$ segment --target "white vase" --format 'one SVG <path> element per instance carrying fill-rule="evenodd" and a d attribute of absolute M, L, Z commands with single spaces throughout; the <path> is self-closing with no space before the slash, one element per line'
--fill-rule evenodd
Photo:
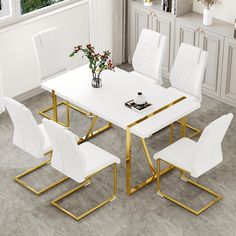
<path fill-rule="evenodd" d="M 152 0 L 151 2 L 148 2 L 144 0 L 144 6 L 152 6 L 153 4 Z"/>
<path fill-rule="evenodd" d="M 145 94 L 144 96 L 142 92 L 138 92 L 138 93 L 135 99 L 135 103 L 138 105 L 143 105 L 146 101 L 146 99 Z"/>
<path fill-rule="evenodd" d="M 203 18 L 203 24 L 208 26 L 212 25 L 212 20 L 213 16 L 212 18 L 212 13 L 210 8 L 205 7 L 204 9 Z"/>

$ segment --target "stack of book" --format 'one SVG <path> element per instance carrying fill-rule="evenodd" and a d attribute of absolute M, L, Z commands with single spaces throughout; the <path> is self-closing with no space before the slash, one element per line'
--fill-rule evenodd
<path fill-rule="evenodd" d="M 166 11 L 164 12 L 169 12 L 175 15 L 176 15 L 176 0 L 161 0 L 161 10 Z"/>

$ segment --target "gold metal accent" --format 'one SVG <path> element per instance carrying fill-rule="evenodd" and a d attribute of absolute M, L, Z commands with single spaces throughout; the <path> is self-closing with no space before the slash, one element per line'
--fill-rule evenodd
<path fill-rule="evenodd" d="M 63 182 L 69 178 L 67 177 L 65 177 L 60 180 L 59 180 L 52 184 L 40 190 L 37 190 L 32 187 L 25 182 L 20 179 L 25 176 L 26 176 L 31 173 L 38 169 L 39 169 L 51 163 L 51 157 L 50 159 L 40 164 L 35 167 L 31 168 L 30 169 L 15 177 L 14 180 L 18 183 L 25 187 L 29 190 L 36 194 L 37 195 L 39 195 L 49 190 Z"/>
<path fill-rule="evenodd" d="M 78 221 L 106 204 L 112 201 L 116 198 L 117 190 L 117 164 L 115 163 L 106 167 L 87 177 L 85 181 L 77 187 L 71 190 L 56 198 L 55 200 L 51 201 L 52 206 L 53 205 L 68 215 L 74 219 Z M 114 177 L 114 181 L 113 179 L 114 185 L 113 192 L 112 196 L 108 198 L 108 199 L 96 206 L 87 211 L 79 216 L 74 214 L 57 203 L 59 201 L 65 198 L 83 187 L 85 187 L 87 182 L 95 175 L 105 169 L 113 165 Z"/>
<path fill-rule="evenodd" d="M 181 135 L 182 139 L 184 137 L 186 137 L 186 127 L 187 119 L 188 118 L 184 117 L 183 118 L 182 117 L 180 121 L 181 127 Z"/>
<path fill-rule="evenodd" d="M 180 170 L 181 175 L 181 179 L 185 180 L 184 181 L 189 183 L 197 187 L 214 196 L 215 198 L 205 206 L 198 210 L 193 209 L 170 196 L 162 192 L 160 188 L 160 176 L 161 178 L 160 162 L 163 161 L 167 163 L 167 164 L 171 164 L 161 159 L 158 159 L 157 162 L 157 191 L 158 195 L 162 196 L 178 205 L 196 215 L 198 215 L 202 213 L 202 212 L 206 210 L 217 202 L 221 200 L 222 198 L 223 197 L 213 191 L 204 186 L 203 186 L 196 182 L 190 179 L 185 176 L 185 173 L 189 173 L 189 172 L 180 168 L 176 166 L 175 167 Z"/>
<path fill-rule="evenodd" d="M 155 111 L 148 115 L 138 120 L 127 126 L 126 133 L 126 191 L 127 195 L 131 195 L 139 190 L 156 179 L 156 175 L 154 169 L 154 167 L 151 161 L 150 155 L 147 148 L 145 141 L 146 140 L 141 138 L 144 149 L 146 158 L 148 162 L 150 169 L 153 175 L 141 183 L 134 187 L 131 187 L 132 176 L 131 169 L 131 161 L 132 157 L 131 153 L 132 145 L 132 139 L 131 128 L 157 114 L 180 102 L 185 99 L 187 98 L 183 96 L 183 97 L 180 98 Z M 175 167 L 171 165 L 162 170 L 161 175 L 163 175 L 167 173 L 172 170 Z"/>
<path fill-rule="evenodd" d="M 70 125 L 70 108 L 90 118 L 92 117 L 92 113 L 91 112 L 87 112 L 82 109 L 75 106 L 71 104 L 70 105 L 68 101 L 64 101 L 57 103 L 57 98 L 56 94 L 54 90 L 52 90 L 52 106 L 49 107 L 39 112 L 38 114 L 48 119 L 53 120 L 62 125 L 66 127 L 69 127 Z M 66 108 L 66 123 L 60 122 L 58 120 L 58 113 L 57 111 L 58 107 L 62 106 L 63 104 Z M 46 114 L 48 112 L 52 110 L 53 111 L 53 115 L 52 117 Z"/>

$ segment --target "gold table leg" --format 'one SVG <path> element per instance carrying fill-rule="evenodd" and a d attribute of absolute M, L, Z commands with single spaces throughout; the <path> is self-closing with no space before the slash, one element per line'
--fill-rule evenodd
<path fill-rule="evenodd" d="M 156 180 L 157 176 L 155 173 L 155 169 L 152 163 L 148 150 L 147 146 L 145 142 L 145 139 L 141 139 L 145 153 L 146 158 L 148 162 L 151 172 L 152 175 L 144 181 L 134 187 L 133 188 L 131 184 L 132 180 L 132 162 L 131 164 L 132 156 L 132 152 L 131 154 L 132 148 L 132 135 L 130 131 L 130 128 L 127 128 L 126 133 L 126 192 L 129 196 L 138 191 L 147 185 L 155 180 Z M 174 166 L 170 165 L 169 166 L 161 170 L 161 175 L 163 175 L 169 172 L 174 169 Z"/>

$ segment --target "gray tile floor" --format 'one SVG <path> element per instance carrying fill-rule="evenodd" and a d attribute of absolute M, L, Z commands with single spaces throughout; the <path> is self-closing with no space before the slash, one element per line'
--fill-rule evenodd
<path fill-rule="evenodd" d="M 164 199 L 157 196 L 154 182 L 129 198 L 125 192 L 125 131 L 115 127 L 90 141 L 120 157 L 122 162 L 118 169 L 118 198 L 114 201 L 79 222 L 75 221 L 52 206 L 49 202 L 62 193 L 78 185 L 74 181 L 69 180 L 41 196 L 38 197 L 13 181 L 13 177 L 40 162 L 12 145 L 12 139 L 13 127 L 8 115 L 5 113 L 0 116 L 0 208 L 1 212 L 0 219 L 0 235 L 47 236 L 55 235 L 59 236 L 66 235 L 123 235 L 127 236 L 142 235 L 236 235 L 236 122 L 235 118 L 232 123 L 223 143 L 224 162 L 211 171 L 200 178 L 200 182 L 223 195 L 223 200 L 198 217 L 195 216 Z M 64 200 L 61 204 L 76 213 L 80 212 L 94 205 L 98 201 L 105 198 L 112 190 L 112 170 L 108 170 L 93 179 L 91 184 L 86 188 Z M 192 206 L 198 207 L 210 200 L 210 196 L 178 179 L 179 173 L 175 170 L 162 177 L 162 189 Z M 189 123 L 203 129 L 207 124 L 223 114 L 231 112 L 236 116 L 236 108 L 204 96 L 201 109 L 189 116 Z M 150 175 L 138 138 L 134 137 L 133 142 L 134 146 L 133 151 L 133 181 L 137 183 Z M 49 166 L 23 179 L 34 186 L 39 188 L 57 180 L 61 175 Z M 42 121 L 36 112 L 50 104 L 50 95 L 46 92 L 24 102 L 33 112 L 38 122 Z M 168 145 L 169 131 L 166 129 L 152 136 L 147 142 L 152 154 Z M 80 136 L 84 135 L 89 125 L 90 120 L 77 113 L 72 112 L 72 130 Z M 179 131 L 176 125 L 175 132 L 175 139 L 179 138 Z M 60 117 L 64 118 L 64 110 L 60 108 Z M 102 125 L 105 121 L 99 120 L 98 126 Z M 123 66 L 124 69 L 130 70 L 129 66 Z"/>

